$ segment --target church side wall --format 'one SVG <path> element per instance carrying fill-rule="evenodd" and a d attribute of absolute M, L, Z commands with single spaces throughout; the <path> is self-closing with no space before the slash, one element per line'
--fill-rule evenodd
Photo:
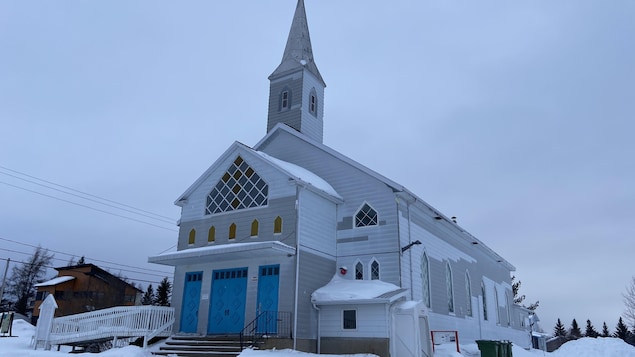
<path fill-rule="evenodd" d="M 303 339 L 315 339 L 317 335 L 317 313 L 311 302 L 311 294 L 317 289 L 327 284 L 336 272 L 335 259 L 335 222 L 336 204 L 306 189 L 300 188 L 299 192 L 298 219 L 299 265 L 298 309 L 297 313 L 298 323 L 296 337 Z"/>

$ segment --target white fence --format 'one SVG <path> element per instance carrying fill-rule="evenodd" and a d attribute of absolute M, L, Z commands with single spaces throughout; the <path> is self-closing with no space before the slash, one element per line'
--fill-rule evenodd
<path fill-rule="evenodd" d="M 33 346 L 37 348 L 41 343 L 46 350 L 52 345 L 77 345 L 83 342 L 113 340 L 113 346 L 116 345 L 118 339 L 144 337 L 143 345 L 146 349 L 148 340 L 154 337 L 167 337 L 171 334 L 174 321 L 174 308 L 154 306 L 132 306 L 130 307 L 116 307 L 85 313 L 54 318 L 48 336 L 37 336 Z"/>

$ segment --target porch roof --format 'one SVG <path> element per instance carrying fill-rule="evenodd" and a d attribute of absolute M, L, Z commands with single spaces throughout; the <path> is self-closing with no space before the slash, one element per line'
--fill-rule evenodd
<path fill-rule="evenodd" d="M 396 285 L 378 280 L 354 280 L 344 279 L 335 275 L 329 283 L 313 292 L 311 297 L 313 302 L 317 305 L 333 305 L 366 304 L 391 303 L 405 296 L 408 289 L 400 288 Z"/>
<path fill-rule="evenodd" d="M 212 257 L 214 261 L 233 260 L 239 258 L 252 259 L 258 257 L 280 255 L 295 255 L 297 250 L 293 247 L 277 241 L 267 241 L 265 242 L 234 243 L 186 249 L 180 251 L 164 253 L 156 256 L 152 256 L 148 258 L 148 263 L 152 263 L 173 266 L 211 262 Z"/>

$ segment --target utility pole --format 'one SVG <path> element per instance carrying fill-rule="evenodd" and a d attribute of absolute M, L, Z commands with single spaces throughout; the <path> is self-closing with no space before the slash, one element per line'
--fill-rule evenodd
<path fill-rule="evenodd" d="M 2 281 L 2 284 L 0 288 L 0 303 L 1 303 L 5 287 L 7 273 L 8 271 L 10 260 L 10 258 L 7 259 L 7 260 L 5 269 Z"/>

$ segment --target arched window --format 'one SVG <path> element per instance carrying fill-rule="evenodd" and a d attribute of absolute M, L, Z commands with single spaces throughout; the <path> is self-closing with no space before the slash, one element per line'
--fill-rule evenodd
<path fill-rule="evenodd" d="M 318 107 L 318 103 L 317 94 L 315 88 L 312 88 L 309 97 L 309 108 L 308 106 L 309 111 L 313 116 L 317 116 Z"/>
<path fill-rule="evenodd" d="M 364 203 L 362 207 L 358 210 L 355 216 L 355 227 L 373 226 L 378 224 L 378 217 L 377 213 L 371 206 L 366 203 Z"/>
<path fill-rule="evenodd" d="M 279 216 L 277 216 L 274 221 L 274 234 L 281 234 L 282 232 L 282 218 Z"/>
<path fill-rule="evenodd" d="M 191 229 L 191 231 L 189 233 L 188 244 L 191 245 L 195 244 L 195 239 L 196 233 L 195 229 Z"/>
<path fill-rule="evenodd" d="M 488 320 L 487 298 L 487 296 L 485 286 L 483 282 L 481 282 L 481 291 L 483 302 L 483 318 L 484 320 Z"/>
<path fill-rule="evenodd" d="M 507 319 L 507 325 L 510 326 L 511 326 L 511 320 L 510 303 L 511 299 L 508 291 L 506 291 L 505 294 L 506 301 Z"/>
<path fill-rule="evenodd" d="M 472 307 L 471 286 L 471 280 L 469 274 L 470 273 L 466 271 L 465 276 L 465 286 L 467 302 L 466 312 L 467 316 L 473 316 Z"/>
<path fill-rule="evenodd" d="M 209 228 L 208 235 L 208 243 L 212 243 L 215 242 L 215 227 L 213 226 Z"/>
<path fill-rule="evenodd" d="M 250 235 L 252 237 L 256 237 L 258 236 L 259 224 L 257 220 L 255 218 L 252 222 L 251 226 L 251 230 Z"/>
<path fill-rule="evenodd" d="M 232 240 L 236 238 L 236 225 L 237 224 L 233 223 L 229 226 L 229 232 L 228 237 L 231 241 Z"/>
<path fill-rule="evenodd" d="M 358 261 L 355 266 L 355 279 L 358 280 L 363 280 L 364 278 L 364 269 L 363 264 L 359 261 Z"/>
<path fill-rule="evenodd" d="M 451 268 L 449 262 L 446 265 L 446 285 L 447 289 L 448 307 L 450 313 L 454 313 L 454 303 L 453 284 L 453 280 Z"/>
<path fill-rule="evenodd" d="M 499 324 L 501 323 L 500 314 L 500 308 L 498 292 L 498 288 L 495 288 L 494 292 L 495 292 L 496 311 L 496 323 Z"/>
<path fill-rule="evenodd" d="M 422 257 L 421 264 L 421 270 L 422 288 L 423 300 L 426 306 L 426 307 L 430 308 L 430 279 L 429 262 L 427 254 L 424 252 Z"/>
<path fill-rule="evenodd" d="M 374 259 L 373 260 L 370 266 L 370 276 L 371 280 L 379 280 L 380 278 L 380 266 L 378 261 Z"/>

